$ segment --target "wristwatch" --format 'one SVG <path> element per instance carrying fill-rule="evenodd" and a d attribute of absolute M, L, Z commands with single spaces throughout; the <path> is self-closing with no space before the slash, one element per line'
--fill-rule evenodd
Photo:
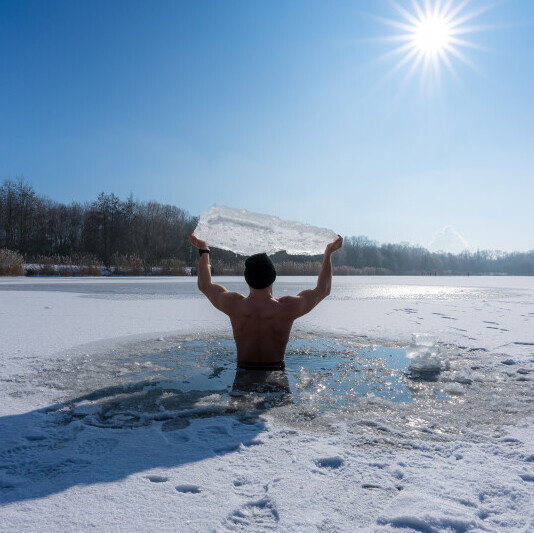
<path fill-rule="evenodd" d="M 202 256 L 202 254 L 206 253 L 209 254 L 210 252 L 210 250 L 208 249 L 199 249 L 199 255 Z"/>

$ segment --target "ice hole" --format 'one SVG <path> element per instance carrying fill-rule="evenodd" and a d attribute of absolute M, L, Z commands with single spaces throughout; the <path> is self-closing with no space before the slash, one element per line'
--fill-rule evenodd
<path fill-rule="evenodd" d="M 439 401 L 450 401 L 449 397 L 437 388 L 434 374 L 428 379 L 412 371 L 409 351 L 399 347 L 377 346 L 364 346 L 355 340 L 323 337 L 292 338 L 286 350 L 286 369 L 282 371 L 256 371 L 236 369 L 235 345 L 232 339 L 180 340 L 171 348 L 142 353 L 116 352 L 113 359 L 106 357 L 96 358 L 86 365 L 77 367 L 76 385 L 82 382 L 86 391 L 51 410 L 66 418 L 63 423 L 78 419 L 89 425 L 105 428 L 134 428 L 160 423 L 163 431 L 185 430 L 193 419 L 206 418 L 236 414 L 242 424 L 257 425 L 260 412 L 279 407 L 297 408 L 293 416 L 312 421 L 321 413 L 337 410 L 348 411 L 362 406 L 362 402 L 412 402 L 418 398 L 433 398 Z M 102 375 L 108 375 L 113 384 L 103 388 Z"/>
<path fill-rule="evenodd" d="M 158 387 L 183 393 L 202 391 L 234 398 L 246 395 L 276 393 L 284 393 L 294 405 L 312 404 L 321 410 L 350 406 L 362 397 L 371 396 L 397 402 L 411 402 L 413 393 L 410 389 L 410 362 L 404 348 L 379 346 L 363 346 L 344 340 L 322 337 L 290 340 L 286 352 L 286 371 L 250 371 L 236 372 L 235 345 L 231 339 L 222 339 L 183 343 L 178 347 L 165 352 L 149 353 L 144 356 L 141 368 L 129 374 L 129 378 L 157 382 Z"/>

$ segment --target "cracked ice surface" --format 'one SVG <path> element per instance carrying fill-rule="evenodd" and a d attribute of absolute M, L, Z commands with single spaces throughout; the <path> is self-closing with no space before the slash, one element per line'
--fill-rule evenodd
<path fill-rule="evenodd" d="M 323 253 L 327 244 L 337 239 L 337 234 L 329 229 L 316 227 L 298 222 L 288 221 L 270 215 L 254 213 L 243 209 L 237 209 L 224 206 L 215 206 L 202 214 L 194 233 L 199 238 L 206 241 L 208 245 L 232 251 L 241 255 L 250 255 L 263 252 L 270 254 L 285 250 L 288 254 L 297 255 L 317 255 Z"/>

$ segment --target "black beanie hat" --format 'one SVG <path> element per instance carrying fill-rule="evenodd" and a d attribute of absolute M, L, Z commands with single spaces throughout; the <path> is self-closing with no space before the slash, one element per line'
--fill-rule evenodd
<path fill-rule="evenodd" d="M 265 253 L 261 253 L 250 256 L 245 262 L 245 270 L 244 274 L 247 284 L 254 289 L 263 289 L 268 287 L 276 280 L 276 271 L 274 265 L 269 257 Z"/>

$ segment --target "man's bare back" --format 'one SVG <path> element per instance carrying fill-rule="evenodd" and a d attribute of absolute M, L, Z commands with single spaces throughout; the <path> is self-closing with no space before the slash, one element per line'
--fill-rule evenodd
<path fill-rule="evenodd" d="M 238 366 L 251 365 L 263 366 L 268 365 L 283 365 L 285 349 L 288 342 L 292 325 L 295 317 L 291 314 L 291 305 L 288 305 L 287 298 L 276 299 L 270 294 L 264 295 L 251 295 L 237 299 L 233 308 L 229 314 L 236 344 Z"/>
<path fill-rule="evenodd" d="M 332 276 L 331 255 L 343 245 L 341 236 L 326 248 L 316 288 L 303 291 L 296 296 L 286 296 L 276 299 L 272 293 L 272 281 L 268 286 L 262 287 L 271 280 L 267 277 L 265 283 L 261 283 L 262 275 L 258 276 L 259 282 L 253 275 L 252 268 L 254 263 L 247 267 L 251 275 L 246 276 L 250 292 L 247 297 L 235 292 L 229 292 L 223 286 L 211 283 L 211 270 L 209 262 L 209 253 L 201 254 L 198 270 L 198 287 L 216 308 L 228 315 L 232 325 L 237 351 L 237 363 L 239 367 L 254 368 L 283 368 L 285 351 L 294 320 L 310 311 L 330 293 Z M 207 250 L 207 244 L 191 234 L 189 238 L 190 243 L 201 250 Z M 259 254 L 246 261 L 258 258 L 260 270 L 263 264 L 271 261 L 263 254 Z M 267 265 L 267 272 L 275 267 Z"/>

